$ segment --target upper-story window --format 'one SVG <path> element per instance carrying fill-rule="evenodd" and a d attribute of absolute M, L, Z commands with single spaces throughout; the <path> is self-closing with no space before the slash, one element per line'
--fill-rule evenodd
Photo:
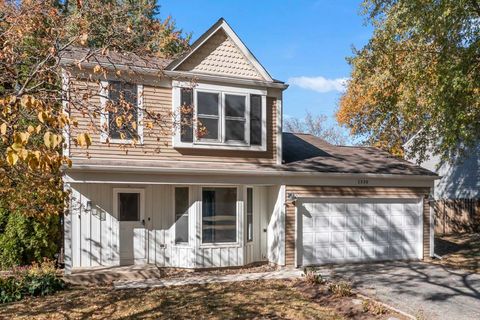
<path fill-rule="evenodd" d="M 101 137 L 102 141 L 125 143 L 130 143 L 134 140 L 141 143 L 143 142 L 142 112 L 143 98 L 143 86 L 119 81 L 102 81 L 101 96 L 103 110 L 101 119 L 104 132 Z"/>
<path fill-rule="evenodd" d="M 174 88 L 174 105 L 180 105 L 177 119 L 180 123 L 174 139 L 175 147 L 203 147 L 223 149 L 257 150 L 262 151 L 266 149 L 266 93 L 260 90 L 204 85 L 199 84 L 193 88 L 179 86 Z"/>

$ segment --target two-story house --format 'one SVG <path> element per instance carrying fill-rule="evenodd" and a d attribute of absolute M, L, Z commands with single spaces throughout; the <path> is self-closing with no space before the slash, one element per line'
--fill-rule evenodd
<path fill-rule="evenodd" d="M 190 51 L 174 61 L 136 58 L 112 54 L 105 58 L 79 59 L 82 50 L 73 50 L 61 60 L 72 87 L 81 80 L 84 86 L 102 93 L 90 103 L 101 109 L 117 96 L 108 92 L 110 87 L 121 86 L 129 90 L 129 100 L 139 108 L 134 119 L 138 144 L 128 145 L 130 136 L 118 134 L 116 126 L 108 121 L 111 112 L 100 112 L 99 116 L 88 120 L 82 112 L 65 107 L 79 122 L 78 128 L 69 128 L 65 152 L 73 161 L 73 166 L 64 173 L 65 186 L 71 193 L 69 212 L 65 217 L 65 261 L 67 270 L 82 267 L 152 264 L 168 267 L 195 268 L 240 266 L 262 261 L 288 266 L 398 259 L 421 259 L 429 255 L 432 244 L 430 211 L 428 197 L 436 175 L 427 170 L 374 148 L 335 146 L 311 135 L 282 132 L 283 92 L 288 86 L 270 75 L 225 21 L 221 19 L 193 43 Z M 108 129 L 101 133 L 92 132 L 92 144 L 87 150 L 72 143 L 77 130 L 88 130 L 88 121 L 95 121 Z M 153 137 L 147 134 L 141 116 L 146 112 L 162 115 L 170 126 Z M 208 129 L 200 136 L 196 126 L 182 127 L 180 107 L 189 104 L 194 110 L 190 115 Z M 127 83 L 116 82 L 114 77 L 93 72 L 98 63 L 127 79 Z M 123 66 L 135 71 L 121 73 Z"/>

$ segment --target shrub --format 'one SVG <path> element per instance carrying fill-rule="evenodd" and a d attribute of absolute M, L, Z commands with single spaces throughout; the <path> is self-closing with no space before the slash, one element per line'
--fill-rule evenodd
<path fill-rule="evenodd" d="M 347 282 L 343 281 L 341 281 L 337 283 L 330 283 L 328 287 L 328 290 L 334 294 L 343 297 L 351 296 L 352 294 L 352 289 L 351 285 Z"/>
<path fill-rule="evenodd" d="M 387 313 L 388 311 L 388 309 L 382 305 L 376 302 L 369 300 L 364 300 L 362 304 L 363 310 L 364 312 L 368 312 L 373 314 L 376 315 L 382 315 Z"/>
<path fill-rule="evenodd" d="M 313 285 L 318 284 L 322 284 L 326 282 L 322 275 L 314 268 L 312 267 L 306 267 L 307 268 L 304 268 L 303 278 L 304 277 L 306 282 Z"/>
<path fill-rule="evenodd" d="M 40 263 L 35 263 L 27 267 L 19 267 L 13 268 L 9 275 L 0 277 L 0 303 L 10 302 L 20 300 L 26 296 L 40 296 L 49 295 L 66 287 L 64 281 L 57 276 L 54 261 L 46 259 Z"/>
<path fill-rule="evenodd" d="M 56 214 L 52 214 L 44 216 L 32 217 L 25 216 L 20 212 L 3 209 L 0 201 L 0 269 L 6 269 L 20 265 L 28 265 L 36 261 L 40 261 L 45 257 L 52 259 L 58 251 L 58 245 L 61 238 L 61 232 L 60 217 Z"/>

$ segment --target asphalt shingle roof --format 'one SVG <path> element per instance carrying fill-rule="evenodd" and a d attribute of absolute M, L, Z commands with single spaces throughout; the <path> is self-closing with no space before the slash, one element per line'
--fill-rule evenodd
<path fill-rule="evenodd" d="M 419 166 L 402 159 L 395 157 L 384 151 L 374 147 L 364 147 L 336 146 L 329 143 L 324 140 L 309 134 L 289 133 L 283 133 L 283 168 L 288 171 L 309 172 L 350 173 L 387 174 L 412 175 L 422 175 L 435 176 L 436 174 Z"/>

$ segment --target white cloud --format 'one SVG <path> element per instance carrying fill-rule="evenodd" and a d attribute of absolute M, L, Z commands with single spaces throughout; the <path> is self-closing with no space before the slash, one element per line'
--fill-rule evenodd
<path fill-rule="evenodd" d="M 311 77 L 302 76 L 298 77 L 293 77 L 288 80 L 291 84 L 302 88 L 311 90 L 323 93 L 333 91 L 344 92 L 348 78 L 327 79 L 321 76 L 315 77 Z"/>

